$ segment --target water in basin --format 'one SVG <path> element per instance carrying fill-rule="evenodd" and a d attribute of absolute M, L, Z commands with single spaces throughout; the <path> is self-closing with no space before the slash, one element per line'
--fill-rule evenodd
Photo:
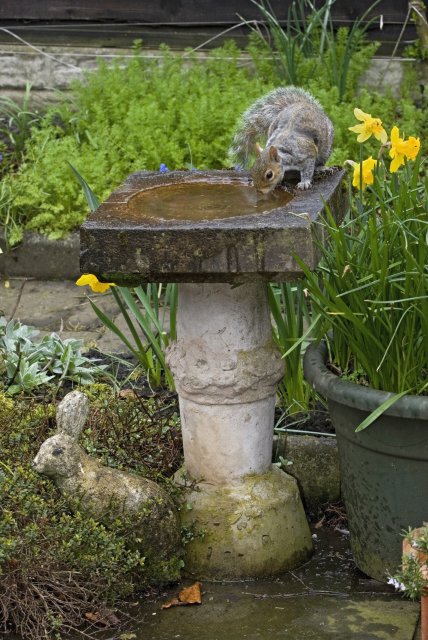
<path fill-rule="evenodd" d="M 247 215 L 265 213 L 287 204 L 293 197 L 290 193 L 279 191 L 263 200 L 250 185 L 239 183 L 223 183 L 187 182 L 151 188 L 139 192 L 128 201 L 127 212 L 127 217 L 137 220 L 143 218 L 169 220 L 212 220 Z"/>

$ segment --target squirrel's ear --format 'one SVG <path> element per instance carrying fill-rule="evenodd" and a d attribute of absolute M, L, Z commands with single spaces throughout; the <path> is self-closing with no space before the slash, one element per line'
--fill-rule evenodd
<path fill-rule="evenodd" d="M 89 412 L 89 401 L 86 395 L 78 391 L 73 391 L 65 396 L 58 406 L 57 411 L 57 433 L 66 434 L 77 440 L 86 422 Z"/>
<path fill-rule="evenodd" d="M 263 151 L 263 149 L 259 143 L 256 143 L 255 145 L 256 155 L 259 156 L 260 156 Z"/>
<path fill-rule="evenodd" d="M 269 149 L 269 156 L 270 160 L 280 163 L 280 159 L 277 147 L 275 146 L 271 146 Z"/>

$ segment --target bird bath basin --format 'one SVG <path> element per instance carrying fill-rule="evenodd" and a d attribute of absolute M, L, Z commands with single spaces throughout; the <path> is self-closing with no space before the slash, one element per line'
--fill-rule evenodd
<path fill-rule="evenodd" d="M 146 282 L 242 282 L 291 280 L 303 275 L 292 255 L 297 253 L 310 267 L 316 267 L 318 254 L 314 241 L 317 231 L 315 223 L 321 215 L 326 202 L 334 214 L 338 214 L 343 195 L 339 187 L 344 173 L 338 172 L 315 183 L 309 191 L 298 191 L 295 195 L 279 191 L 277 197 L 259 201 L 245 174 L 228 171 L 190 172 L 179 171 L 168 173 L 150 173 L 142 172 L 131 175 L 88 219 L 81 228 L 81 272 L 96 274 L 103 281 L 133 286 Z"/>
<path fill-rule="evenodd" d="M 293 196 L 283 190 L 273 197 L 268 199 L 260 199 L 254 189 L 250 188 L 243 180 L 234 179 L 212 182 L 202 181 L 182 182 L 140 191 L 130 198 L 127 203 L 127 219 L 141 220 L 142 212 L 146 221 L 173 220 L 201 221 L 218 220 L 245 215 L 264 214 L 283 206 L 291 200 Z"/>
<path fill-rule="evenodd" d="M 318 222 L 326 204 L 337 219 L 344 211 L 343 171 L 317 181 L 309 191 L 292 194 L 280 191 L 268 200 L 259 200 L 246 175 L 230 171 L 135 173 L 90 216 L 81 228 L 81 273 L 93 273 L 101 280 L 129 287 L 148 282 L 179 282 L 177 340 L 170 346 L 167 357 L 179 395 L 185 467 L 175 480 L 186 485 L 182 515 L 183 524 L 205 534 L 194 538 L 186 547 L 186 570 L 199 578 L 224 580 L 268 576 L 293 568 L 307 559 L 313 547 L 295 478 L 271 465 L 276 384 L 284 374 L 283 360 L 273 341 L 265 282 L 297 279 L 302 273 L 293 255 L 299 256 L 313 269 L 319 260 L 315 239 L 321 239 Z"/>

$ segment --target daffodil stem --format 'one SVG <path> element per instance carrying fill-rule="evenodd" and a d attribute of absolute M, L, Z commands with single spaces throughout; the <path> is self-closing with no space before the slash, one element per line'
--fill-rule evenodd
<path fill-rule="evenodd" d="M 361 214 L 363 210 L 363 145 L 361 142 L 359 149 L 360 157 L 359 162 L 360 166 L 359 185 L 359 198 L 356 203 L 359 214 Z"/>

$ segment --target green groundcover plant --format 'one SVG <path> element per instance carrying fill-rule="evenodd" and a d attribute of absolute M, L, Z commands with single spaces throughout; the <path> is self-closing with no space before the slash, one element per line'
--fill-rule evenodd
<path fill-rule="evenodd" d="M 97 360 L 91 359 L 83 354 L 83 340 L 69 338 L 64 340 L 54 333 L 45 336 L 38 342 L 33 341 L 40 334 L 38 330 L 13 319 L 8 321 L 0 315 L 0 389 L 4 389 L 10 396 L 22 392 L 32 392 L 49 383 L 55 384 L 58 388 L 66 382 L 73 382 L 81 384 L 89 384 L 103 376 L 105 365 L 97 365 Z"/>

